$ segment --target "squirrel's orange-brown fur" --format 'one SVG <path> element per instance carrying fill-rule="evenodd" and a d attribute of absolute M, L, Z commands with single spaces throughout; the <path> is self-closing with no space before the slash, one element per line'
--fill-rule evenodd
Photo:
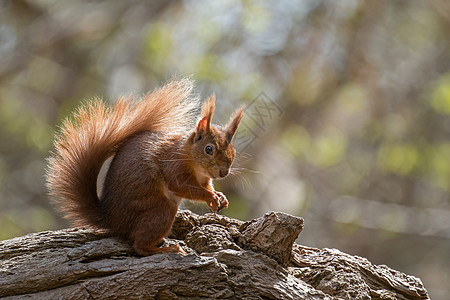
<path fill-rule="evenodd" d="M 182 251 L 178 246 L 158 248 L 158 244 L 169 233 L 181 198 L 205 201 L 214 212 L 228 206 L 228 201 L 222 193 L 215 191 L 212 185 L 212 179 L 227 176 L 236 153 L 231 141 L 243 115 L 243 108 L 236 112 L 225 128 L 211 125 L 215 104 L 214 96 L 204 102 L 200 121 L 195 127 L 193 123 L 198 100 L 191 97 L 192 83 L 185 79 L 180 81 L 173 81 L 136 101 L 131 98 L 120 98 L 111 109 L 98 100 L 79 109 L 72 120 L 66 120 L 54 142 L 55 148 L 49 159 L 47 181 L 50 194 L 64 213 L 78 225 L 89 225 L 110 230 L 114 235 L 133 241 L 134 250 L 141 255 L 170 251 Z M 104 162 L 114 155 L 106 176 L 101 197 L 97 196 L 97 177 Z"/>

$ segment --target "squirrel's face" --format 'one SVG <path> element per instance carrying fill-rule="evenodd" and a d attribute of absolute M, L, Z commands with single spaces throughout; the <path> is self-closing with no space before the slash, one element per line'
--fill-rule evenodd
<path fill-rule="evenodd" d="M 202 107 L 202 118 L 199 122 L 195 130 L 190 137 L 190 141 L 192 144 L 191 151 L 191 156 L 196 166 L 196 171 L 201 173 L 201 175 L 211 178 L 222 178 L 228 175 L 236 153 L 232 143 L 232 139 L 236 132 L 244 113 L 244 108 L 237 110 L 230 120 L 226 127 L 211 126 L 211 122 L 215 106 L 215 97 L 211 96 L 208 100 L 205 101 Z"/>
<path fill-rule="evenodd" d="M 197 132 L 193 133 L 192 140 L 192 152 L 191 154 L 196 165 L 196 170 L 202 173 L 201 175 L 211 178 L 222 178 L 228 175 L 235 156 L 236 152 L 231 141 L 227 139 L 226 134 L 222 129 L 211 127 L 209 133 L 204 134 L 200 134 Z"/>

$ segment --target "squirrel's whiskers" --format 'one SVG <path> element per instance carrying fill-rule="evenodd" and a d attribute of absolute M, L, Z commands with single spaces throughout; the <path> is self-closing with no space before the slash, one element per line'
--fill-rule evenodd
<path fill-rule="evenodd" d="M 214 190 L 212 180 L 238 171 L 231 168 L 236 153 L 232 141 L 243 115 L 243 107 L 236 111 L 225 127 L 214 126 L 211 122 L 215 107 L 214 95 L 203 102 L 200 120 L 196 123 L 196 114 L 199 101 L 190 95 L 193 87 L 191 80 L 184 79 L 179 81 L 173 81 L 145 96 L 138 101 L 131 97 L 120 97 L 113 107 L 106 107 L 101 100 L 95 100 L 77 110 L 72 119 L 67 119 L 56 136 L 53 151 L 48 159 L 47 184 L 51 196 L 63 212 L 78 225 L 89 225 L 109 230 L 113 235 L 132 241 L 136 253 L 143 255 L 172 251 L 183 252 L 180 246 L 158 247 L 162 239 L 168 235 L 180 202 L 182 198 L 205 202 L 214 212 L 228 207 L 228 201 L 222 193 Z M 97 197 L 97 178 L 104 162 L 113 156 L 104 181 L 101 196 Z"/>

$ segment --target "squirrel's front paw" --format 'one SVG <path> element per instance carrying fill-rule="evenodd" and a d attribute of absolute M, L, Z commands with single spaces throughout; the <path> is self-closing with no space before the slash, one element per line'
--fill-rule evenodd
<path fill-rule="evenodd" d="M 227 199 L 223 193 L 215 191 L 213 191 L 212 201 L 208 203 L 208 205 L 211 209 L 214 212 L 218 212 L 222 209 L 228 207 L 228 203 L 229 203 Z"/>
<path fill-rule="evenodd" d="M 219 206 L 217 211 L 219 211 L 223 209 L 223 208 L 227 208 L 229 203 L 226 197 L 223 193 L 216 191 L 214 191 L 215 195 L 219 197 Z"/>
<path fill-rule="evenodd" d="M 212 198 L 210 202 L 207 202 L 208 205 L 213 212 L 217 212 L 219 210 L 220 204 L 220 197 L 214 193 L 213 192 Z"/>

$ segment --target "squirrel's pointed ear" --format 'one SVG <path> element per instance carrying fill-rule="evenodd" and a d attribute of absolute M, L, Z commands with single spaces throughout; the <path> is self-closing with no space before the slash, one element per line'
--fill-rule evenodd
<path fill-rule="evenodd" d="M 201 119 L 206 118 L 207 122 L 206 123 L 206 130 L 209 131 L 211 126 L 211 123 L 215 108 L 215 96 L 213 93 L 209 98 L 205 100 L 202 106 L 201 117 L 203 118 Z"/>
<path fill-rule="evenodd" d="M 203 118 L 199 121 L 199 122 L 197 126 L 197 131 L 207 131 L 208 127 L 207 126 L 207 118 L 205 117 Z"/>
<path fill-rule="evenodd" d="M 206 134 L 209 130 L 207 124 L 207 119 L 208 118 L 204 117 L 199 122 L 196 129 L 196 138 L 199 139 L 200 139 L 202 134 Z"/>
<path fill-rule="evenodd" d="M 226 129 L 226 138 L 230 143 L 237 130 L 242 118 L 243 118 L 245 107 L 243 106 L 234 113 L 229 122 Z"/>

